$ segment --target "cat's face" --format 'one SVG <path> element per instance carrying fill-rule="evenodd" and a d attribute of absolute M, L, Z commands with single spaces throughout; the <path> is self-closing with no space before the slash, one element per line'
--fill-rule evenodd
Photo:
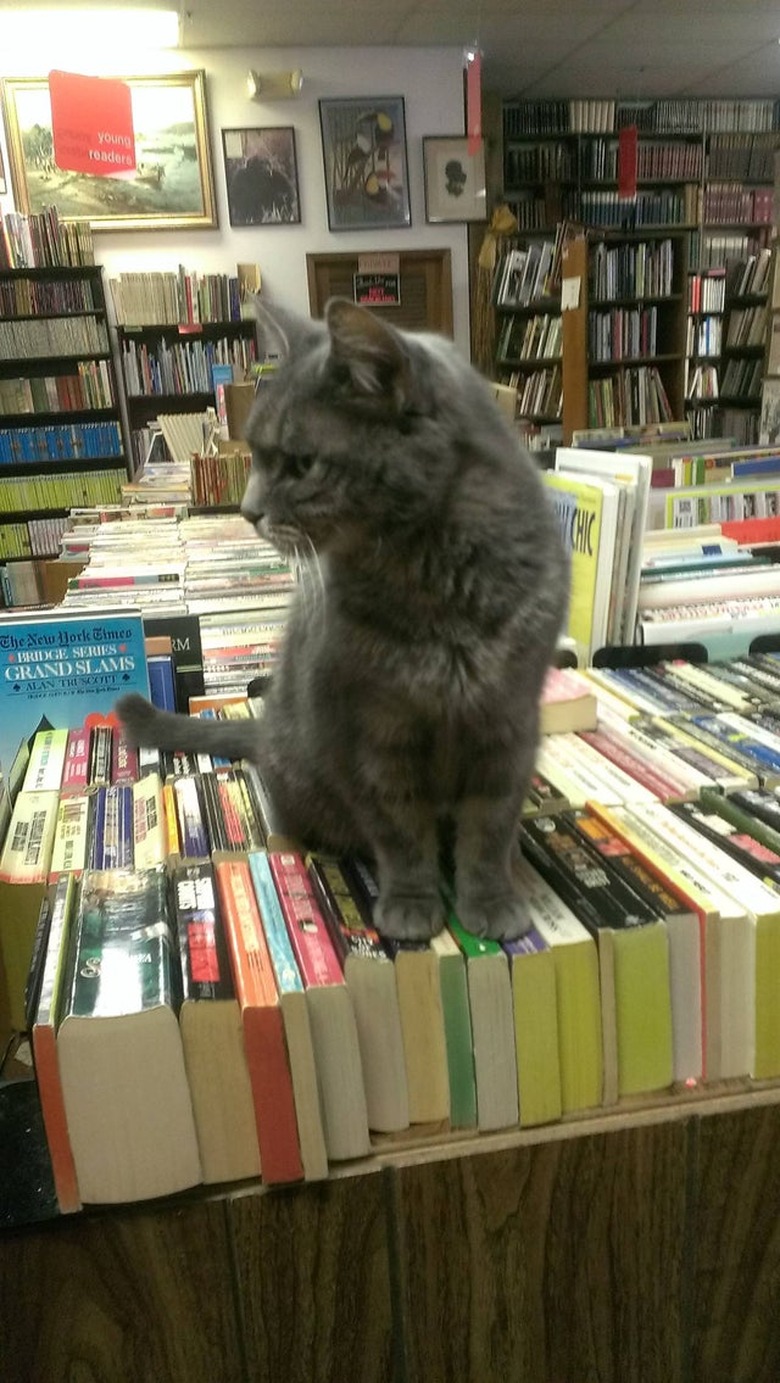
<path fill-rule="evenodd" d="M 342 299 L 329 303 L 325 323 L 299 320 L 294 328 L 285 322 L 286 359 L 269 383 L 261 385 L 248 430 L 254 462 L 242 504 L 242 513 L 282 552 L 343 551 L 368 540 L 375 541 L 392 526 L 419 518 L 451 462 L 445 448 L 428 447 L 424 457 L 419 456 L 420 431 L 429 420 L 423 398 L 424 347 L 412 347 L 408 337 L 385 326 L 370 313 Z"/>

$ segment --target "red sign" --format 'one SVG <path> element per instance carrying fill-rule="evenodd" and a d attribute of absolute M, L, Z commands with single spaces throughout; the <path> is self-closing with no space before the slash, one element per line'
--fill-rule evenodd
<path fill-rule="evenodd" d="M 136 158 L 130 87 L 124 81 L 75 74 L 54 70 L 49 73 L 49 87 L 51 103 L 54 162 L 59 169 L 105 176 L 114 176 L 136 170 Z"/>
<path fill-rule="evenodd" d="M 471 50 L 467 57 L 466 90 L 466 114 L 467 120 L 468 152 L 471 156 L 479 152 L 482 141 L 481 110 L 481 55 L 479 51 Z"/>
<path fill-rule="evenodd" d="M 636 198 L 637 186 L 638 133 L 637 126 L 633 125 L 620 129 L 618 139 L 618 196 L 622 199 Z"/>

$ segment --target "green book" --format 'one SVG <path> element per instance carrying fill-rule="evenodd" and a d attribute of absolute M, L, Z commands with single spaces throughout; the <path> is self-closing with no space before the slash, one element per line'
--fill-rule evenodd
<path fill-rule="evenodd" d="M 444 1021 L 451 1108 L 450 1121 L 453 1129 L 475 1127 L 477 1123 L 477 1105 L 470 1009 L 464 957 L 452 934 L 446 929 L 433 939 L 431 946 L 438 959 L 440 984 Z"/>
<path fill-rule="evenodd" d="M 478 1128 L 483 1132 L 517 1125 L 519 1116 L 516 1046 L 511 978 L 508 958 L 500 943 L 473 935 L 462 927 L 453 911 L 449 911 L 448 926 L 465 959 L 471 1016 L 477 1101 Z"/>

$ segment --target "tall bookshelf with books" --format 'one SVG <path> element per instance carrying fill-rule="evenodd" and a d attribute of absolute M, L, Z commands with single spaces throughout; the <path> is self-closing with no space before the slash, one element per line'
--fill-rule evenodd
<path fill-rule="evenodd" d="M 564 437 L 569 440 L 574 431 L 587 428 L 643 425 L 683 417 L 686 248 L 683 236 L 640 237 L 605 231 L 593 231 L 571 239 L 563 251 L 562 316 L 562 356 Z"/>
<path fill-rule="evenodd" d="M 91 258 L 91 245 L 65 237 L 63 224 L 50 218 L 46 239 L 40 226 L 45 217 L 6 217 L 0 253 L 0 556 L 4 562 L 56 554 L 68 510 L 74 506 L 117 502 L 128 475 L 101 266 L 83 260 Z"/>
<path fill-rule="evenodd" d="M 150 439 L 148 424 L 160 414 L 199 412 L 219 404 L 218 396 L 225 383 L 241 382 L 250 375 L 257 358 L 254 320 L 242 314 L 242 276 L 190 273 L 181 268 L 178 273 L 124 274 L 111 282 L 119 350 L 124 380 L 131 448 L 135 468 L 144 462 Z"/>
<path fill-rule="evenodd" d="M 760 259 L 770 244 L 775 151 L 780 147 L 780 103 L 773 100 L 683 99 L 628 101 L 574 99 L 509 102 L 503 108 L 503 194 L 521 226 L 543 234 L 562 216 L 593 229 L 647 237 L 667 232 L 682 237 L 690 273 L 715 278 Z M 762 357 L 750 334 L 750 323 L 758 323 L 763 303 L 746 288 L 749 301 L 729 304 L 728 321 L 723 310 L 691 306 L 683 385 L 688 413 L 699 435 L 723 435 L 724 426 L 735 431 L 742 442 L 755 442 L 757 400 L 754 364 Z M 632 126 L 637 128 L 635 195 L 622 197 L 618 175 L 620 132 Z"/>
<path fill-rule="evenodd" d="M 494 284 L 494 304 L 499 321 L 496 346 L 496 374 L 499 382 L 517 391 L 516 421 L 540 438 L 559 427 L 562 408 L 562 347 L 560 289 L 560 255 L 563 227 L 559 226 L 556 235 L 519 234 L 508 241 L 498 262 Z"/>

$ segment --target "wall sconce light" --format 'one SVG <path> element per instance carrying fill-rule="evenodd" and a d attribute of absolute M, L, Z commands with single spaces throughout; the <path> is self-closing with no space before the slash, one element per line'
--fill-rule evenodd
<path fill-rule="evenodd" d="M 247 74 L 246 83 L 247 95 L 249 99 L 258 101 L 295 98 L 299 95 L 303 84 L 303 73 L 301 69 L 283 72 L 261 73 L 250 69 Z"/>

